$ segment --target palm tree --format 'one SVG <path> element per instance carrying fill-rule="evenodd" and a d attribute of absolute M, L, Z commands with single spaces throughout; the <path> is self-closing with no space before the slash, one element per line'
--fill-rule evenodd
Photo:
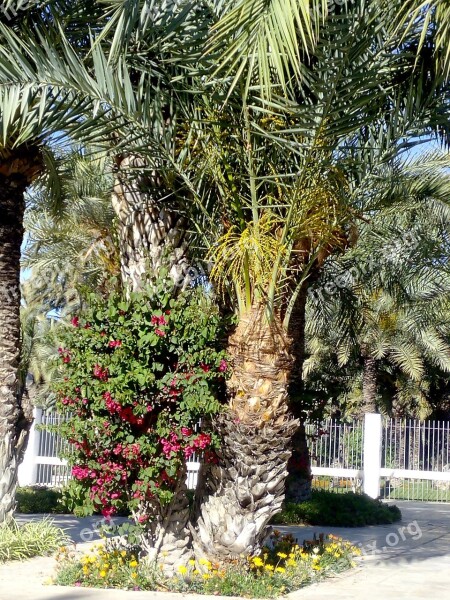
<path fill-rule="evenodd" d="M 2 326 L 0 341 L 0 403 L 1 409 L 0 434 L 2 438 L 0 452 L 0 521 L 7 519 L 13 514 L 18 462 L 25 444 L 29 421 L 25 416 L 18 376 L 20 353 L 20 251 L 23 239 L 23 219 L 25 208 L 25 194 L 30 185 L 43 173 L 50 159 L 46 146 L 50 134 L 78 127 L 80 116 L 91 102 L 77 98 L 71 92 L 59 93 L 57 89 L 50 90 L 35 83 L 36 73 L 31 64 L 25 61 L 20 65 L 34 81 L 33 85 L 22 85 L 20 69 L 12 68 L 6 75 L 4 59 L 6 48 L 13 50 L 18 48 L 19 40 L 14 34 L 31 22 L 53 23 L 60 7 L 49 3 L 46 11 L 40 12 L 39 7 L 32 5 L 24 14 L 8 20 L 8 27 L 1 25 L 2 82 L 6 78 L 8 83 L 0 86 L 0 118 L 1 124 L 0 153 L 1 158 L 0 175 L 1 198 L 0 203 L 1 222 L 0 227 L 0 315 Z M 28 31 L 27 44 L 38 46 L 41 42 L 38 34 Z M 71 9 L 77 12 L 78 6 L 71 3 Z"/>
<path fill-rule="evenodd" d="M 319 272 L 328 254 L 343 251 L 352 241 L 352 232 L 361 215 L 378 209 L 364 193 L 368 179 L 376 177 L 379 165 L 398 152 L 399 141 L 446 125 L 445 81 L 440 72 L 430 74 L 423 52 L 416 61 L 408 46 L 418 41 L 417 31 L 392 33 L 388 27 L 400 4 L 358 3 L 321 12 L 323 1 L 285 2 L 240 0 L 208 5 L 178 13 L 176 19 L 148 14 L 147 3 L 129 2 L 125 11 L 114 2 L 111 20 L 83 58 L 63 38 L 56 35 L 58 52 L 19 41 L 10 31 L 1 28 L 10 47 L 2 49 L 0 80 L 3 90 L 52 89 L 60 99 L 62 90 L 70 90 L 72 105 L 97 115 L 73 126 L 114 156 L 118 170 L 116 195 L 122 234 L 123 277 L 136 287 L 142 274 L 141 248 L 154 242 L 146 232 L 154 232 L 156 249 L 178 222 L 177 203 L 169 207 L 176 220 L 166 219 L 160 204 L 176 190 L 207 219 L 211 260 L 216 264 L 213 275 L 237 307 L 238 324 L 229 344 L 236 368 L 230 385 L 231 409 L 218 425 L 224 436 L 221 464 L 214 468 L 213 491 L 202 507 L 196 540 L 198 551 L 222 557 L 256 549 L 264 534 L 265 525 L 282 502 L 288 452 L 286 444 L 297 425 L 288 415 L 288 387 L 300 396 L 305 289 Z M 199 66 L 205 26 L 215 22 L 207 61 Z M 178 22 L 202 23 L 198 35 L 191 26 L 181 40 L 174 34 Z M 181 144 L 174 143 L 178 113 L 171 106 L 183 106 Z M 157 234 L 161 223 L 137 217 L 142 206 L 162 220 L 161 240 Z M 178 102 L 180 93 L 195 89 L 195 104 Z M 185 70 L 167 76 L 164 66 L 172 65 L 176 58 Z M 224 51 L 222 63 L 214 64 L 214 53 Z M 158 62 L 162 44 L 165 63 Z M 199 85 L 198 74 L 209 73 Z M 175 232 L 174 239 L 182 244 L 182 236 Z M 142 196 L 142 187 L 147 189 L 148 199 Z"/>
<path fill-rule="evenodd" d="M 449 285 L 446 262 L 448 230 L 448 180 L 444 167 L 448 160 L 446 156 L 422 156 L 395 168 L 385 169 L 383 195 L 402 193 L 395 204 L 397 211 L 386 210 L 361 229 L 358 244 L 343 257 L 329 264 L 315 290 L 311 290 L 307 324 L 308 347 L 310 355 L 305 364 L 305 374 L 320 368 L 319 363 L 335 355 L 338 368 L 342 368 L 353 359 L 362 362 L 361 412 L 378 412 L 377 385 L 382 370 L 388 363 L 418 385 L 425 375 L 426 365 L 432 365 L 444 372 L 450 370 L 450 347 L 448 343 L 448 298 Z"/>
<path fill-rule="evenodd" d="M 58 158 L 51 185 L 42 184 L 34 187 L 28 198 L 25 220 L 26 243 L 22 253 L 22 266 L 28 274 L 25 284 L 25 296 L 28 304 L 38 306 L 41 313 L 57 312 L 59 318 L 67 318 L 79 310 L 85 297 L 92 292 L 108 293 L 114 280 L 117 287 L 120 282 L 120 267 L 118 243 L 115 229 L 115 214 L 111 204 L 111 192 L 113 185 L 113 174 L 107 158 L 95 156 L 92 152 L 76 150 L 64 151 Z"/>
<path fill-rule="evenodd" d="M 199 129 L 196 148 L 203 147 L 200 157 L 193 154 L 191 167 L 199 174 L 200 185 L 215 188 L 216 203 L 207 240 L 213 279 L 235 307 L 238 323 L 227 347 L 233 359 L 233 374 L 229 384 L 229 411 L 216 424 L 224 442 L 219 465 L 212 469 L 212 493 L 202 505 L 195 542 L 198 551 L 221 558 L 256 550 L 265 534 L 265 525 L 282 504 L 289 451 L 286 444 L 299 424 L 289 416 L 289 396 L 301 395 L 305 297 L 308 285 L 318 277 L 329 255 L 342 253 L 353 244 L 361 224 L 378 212 L 392 197 L 370 194 L 386 162 L 399 152 L 399 138 L 429 132 L 436 126 L 436 106 L 443 108 L 443 79 L 437 78 L 415 105 L 411 100 L 422 93 L 411 87 L 411 79 L 428 81 L 428 73 L 419 74 L 414 70 L 415 58 L 393 51 L 392 38 L 385 26 L 392 7 L 382 14 L 368 10 L 361 15 L 358 2 L 347 9 L 329 14 L 297 72 L 293 67 L 290 79 L 286 75 L 288 64 L 280 60 L 272 88 L 260 72 L 266 63 L 252 49 L 260 39 L 265 26 L 258 21 L 260 36 L 252 33 L 254 21 L 245 22 L 236 35 L 231 15 L 242 14 L 244 4 L 252 14 L 250 3 L 241 2 L 215 26 L 218 37 L 223 43 L 226 27 L 231 40 L 222 68 L 232 63 L 237 73 L 229 86 L 219 85 L 203 103 L 204 119 L 209 125 Z M 265 19 L 269 3 L 260 6 Z M 287 91 L 285 101 L 275 94 Z M 293 468 L 304 468 L 300 461 Z M 302 416 L 298 407 L 294 416 Z"/>

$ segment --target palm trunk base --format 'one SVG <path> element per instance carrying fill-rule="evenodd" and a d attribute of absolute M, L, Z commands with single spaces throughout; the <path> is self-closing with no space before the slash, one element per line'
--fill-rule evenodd
<path fill-rule="evenodd" d="M 152 512 L 148 507 L 144 507 L 142 513 L 146 515 L 153 513 L 155 518 L 150 524 L 148 530 L 141 537 L 142 548 L 146 555 L 146 559 L 150 565 L 157 564 L 165 575 L 170 576 L 176 574 L 178 566 L 185 565 L 192 556 L 191 535 L 189 529 L 190 509 L 187 488 L 182 475 L 180 481 L 184 481 L 178 485 L 173 498 L 169 505 L 163 507 L 154 504 Z"/>
<path fill-rule="evenodd" d="M 290 445 L 291 439 L 298 425 L 296 421 L 286 419 L 283 424 L 268 423 L 261 429 L 234 421 L 232 414 L 222 415 L 214 424 L 222 440 L 218 464 L 211 465 L 209 484 L 211 494 L 202 504 L 193 537 L 195 555 L 197 559 L 206 558 L 222 562 L 236 558 L 243 554 L 251 555 L 258 551 L 266 536 L 268 523 L 273 516 L 280 511 L 284 497 L 285 481 L 287 473 L 287 463 L 291 453 Z"/>
<path fill-rule="evenodd" d="M 12 520 L 16 504 L 15 499 L 16 491 L 18 484 L 18 463 L 16 451 L 10 435 L 7 435 L 0 445 L 0 523 Z"/>

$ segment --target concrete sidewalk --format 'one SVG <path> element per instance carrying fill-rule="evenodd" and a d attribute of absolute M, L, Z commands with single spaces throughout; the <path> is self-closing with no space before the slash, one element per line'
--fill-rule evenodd
<path fill-rule="evenodd" d="M 335 578 L 318 583 L 289 594 L 292 600 L 320 600 L 330 598 L 336 599 L 403 600 L 410 599 L 431 600 L 450 600 L 450 504 L 398 502 L 403 514 L 402 522 L 393 525 L 358 528 L 296 527 L 278 527 L 283 532 L 292 532 L 301 542 L 321 533 L 332 533 L 347 539 L 360 546 L 364 557 L 360 566 Z M 118 590 L 98 590 L 45 586 L 41 583 L 53 574 L 54 560 L 50 558 L 39 558 L 21 563 L 11 563 L 0 566 L 0 600 L 75 600 L 80 599 L 101 600 L 114 599 L 131 600 L 180 600 L 180 595 L 161 592 L 126 592 Z M 79 542 L 83 529 L 85 533 L 98 519 L 77 519 L 65 516 L 56 516 L 55 523 L 63 527 L 67 527 L 73 539 Z M 193 600 L 209 600 L 218 596 L 189 596 Z M 24 521 L 34 517 L 23 517 Z"/>

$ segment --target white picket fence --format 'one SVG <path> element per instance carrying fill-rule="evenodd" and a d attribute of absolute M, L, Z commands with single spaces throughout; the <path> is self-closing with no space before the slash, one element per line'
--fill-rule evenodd
<path fill-rule="evenodd" d="M 390 419 L 384 418 L 377 414 L 366 414 L 365 419 L 342 423 L 330 419 L 320 424 L 309 423 L 307 428 L 314 486 L 339 491 L 363 491 L 372 497 L 406 499 L 450 501 L 450 423 L 442 421 L 425 421 Z M 41 425 L 59 425 L 60 415 L 37 408 L 25 458 L 19 470 L 19 485 L 33 485 L 62 486 L 70 477 L 66 461 L 58 458 L 66 445 L 58 435 L 41 429 Z M 190 489 L 196 488 L 200 459 L 194 455 L 188 461 L 187 484 Z"/>

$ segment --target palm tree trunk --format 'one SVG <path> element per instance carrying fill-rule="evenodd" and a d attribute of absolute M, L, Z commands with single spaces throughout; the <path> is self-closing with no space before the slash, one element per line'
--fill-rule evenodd
<path fill-rule="evenodd" d="M 138 156 L 118 157 L 116 179 L 112 197 L 112 203 L 118 219 L 119 244 L 122 282 L 133 291 L 141 289 L 147 278 L 147 273 L 151 276 L 157 274 L 163 266 L 167 266 L 176 286 L 182 286 L 189 266 L 186 257 L 187 246 L 185 221 L 177 212 L 171 209 L 167 192 L 165 198 L 162 183 L 157 176 L 151 178 L 142 174 L 146 162 Z"/>
<path fill-rule="evenodd" d="M 365 351 L 363 350 L 362 354 L 363 360 L 363 388 L 362 392 L 363 398 L 362 414 L 378 412 L 377 407 L 377 377 L 376 360 Z"/>
<path fill-rule="evenodd" d="M 168 504 L 162 505 L 155 501 L 153 505 L 143 506 L 140 514 L 134 515 L 139 523 L 139 516 L 150 517 L 148 527 L 141 537 L 142 547 L 146 554 L 146 559 L 150 565 L 158 564 L 167 576 L 175 575 L 179 566 L 186 565 L 192 556 L 192 541 L 189 526 L 190 512 L 189 498 L 187 493 L 186 476 L 186 467 L 183 472 L 178 474 L 177 483 L 172 500 Z"/>
<path fill-rule="evenodd" d="M 230 402 L 229 410 L 216 420 L 215 427 L 222 440 L 217 463 L 210 467 L 208 485 L 210 494 L 200 505 L 200 513 L 193 531 L 195 553 L 197 558 L 206 557 L 221 561 L 257 551 L 267 534 L 267 526 L 272 516 L 280 510 L 284 497 L 285 479 L 287 475 L 287 463 L 291 453 L 290 441 L 298 425 L 288 414 L 287 384 L 293 362 L 290 352 L 291 341 L 277 319 L 270 323 L 266 320 L 264 307 L 255 306 L 240 321 L 236 330 L 229 340 L 229 352 L 233 359 L 233 374 L 229 382 Z"/>
<path fill-rule="evenodd" d="M 297 503 L 307 500 L 311 497 L 311 485 L 312 479 L 310 457 L 307 441 L 305 423 L 309 407 L 305 404 L 303 370 L 305 358 L 305 342 L 306 310 L 308 283 L 305 281 L 299 294 L 290 320 L 289 333 L 293 341 L 292 348 L 294 363 L 289 383 L 290 409 L 295 418 L 299 420 L 300 425 L 293 437 L 292 444 L 293 450 L 288 466 L 289 475 L 286 482 L 286 500 Z"/>
<path fill-rule="evenodd" d="M 22 409 L 18 377 L 20 354 L 20 256 L 23 233 L 24 195 L 28 182 L 26 176 L 17 174 L 7 175 L 0 172 L 0 342 L 0 514 L 0 523 L 13 516 L 15 502 L 15 493 L 17 485 L 17 471 L 30 423 L 25 417 Z"/>

